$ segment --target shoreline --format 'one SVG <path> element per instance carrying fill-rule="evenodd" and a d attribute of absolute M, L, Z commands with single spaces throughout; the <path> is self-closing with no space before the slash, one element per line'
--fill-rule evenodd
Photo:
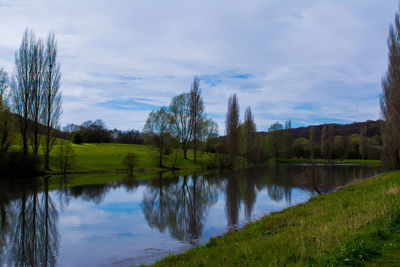
<path fill-rule="evenodd" d="M 289 265 L 298 264 L 323 265 L 332 264 L 336 265 L 345 264 L 349 261 L 354 264 L 394 261 L 399 264 L 400 258 L 390 257 L 393 253 L 400 253 L 400 231 L 399 223 L 391 225 L 392 212 L 400 218 L 400 204 L 396 206 L 394 199 L 400 203 L 400 171 L 395 171 L 355 181 L 339 188 L 335 192 L 312 197 L 308 201 L 265 216 L 256 221 L 249 223 L 239 230 L 234 230 L 210 239 L 206 244 L 195 247 L 181 254 L 171 255 L 155 263 L 154 266 L 195 265 L 258 265 Z M 357 247 L 357 243 L 360 239 L 374 247 L 370 251 Z M 385 231 L 386 240 L 376 240 L 376 231 Z M 388 214 L 380 214 L 381 205 L 387 205 Z M 352 216 L 348 216 L 346 209 L 351 209 Z M 389 243 L 396 246 L 387 247 Z M 382 192 L 388 192 L 382 196 Z"/>

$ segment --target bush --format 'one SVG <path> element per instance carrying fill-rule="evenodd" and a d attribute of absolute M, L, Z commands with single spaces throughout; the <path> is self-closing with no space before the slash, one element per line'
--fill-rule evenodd
<path fill-rule="evenodd" d="M 83 138 L 83 133 L 80 131 L 75 131 L 77 132 L 73 132 L 71 137 L 71 141 L 75 144 L 82 144 L 83 142 L 84 136 Z"/>
<path fill-rule="evenodd" d="M 133 170 L 137 163 L 137 158 L 135 154 L 130 152 L 128 152 L 125 156 L 122 162 L 122 165 L 127 168 L 128 172 L 131 173 L 133 172 Z"/>
<path fill-rule="evenodd" d="M 75 162 L 75 158 L 76 156 L 70 142 L 63 142 L 59 145 L 57 155 L 58 153 L 58 158 L 60 170 L 60 172 L 64 174 L 73 169 Z"/>

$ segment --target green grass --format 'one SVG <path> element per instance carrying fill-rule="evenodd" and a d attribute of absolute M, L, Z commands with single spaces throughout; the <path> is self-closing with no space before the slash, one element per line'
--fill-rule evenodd
<path fill-rule="evenodd" d="M 229 232 L 225 235 L 213 238 L 205 245 L 196 247 L 180 255 L 171 255 L 156 263 L 155 266 L 300 266 L 338 266 L 347 265 L 400 266 L 400 170 L 382 174 L 376 177 L 347 185 L 340 191 L 326 195 L 314 197 L 307 202 L 267 216 L 253 223 L 246 225 L 242 230 Z"/>
<path fill-rule="evenodd" d="M 147 171 L 154 172 L 163 170 L 166 168 L 160 168 L 159 166 L 158 152 L 151 147 L 146 145 L 114 144 L 115 143 L 105 144 L 90 144 L 86 143 L 80 145 L 72 144 L 76 156 L 75 161 L 75 165 L 73 172 L 77 173 L 98 172 L 122 172 L 127 171 L 122 164 L 124 156 L 129 152 L 133 152 L 138 160 L 137 165 L 134 169 L 135 172 L 140 172 Z M 198 164 L 193 164 L 193 151 L 188 151 L 188 159 L 183 159 L 183 152 L 179 150 L 179 153 L 176 168 L 186 170 L 190 169 L 191 170 L 201 169 L 202 165 L 206 164 L 214 158 L 213 154 L 202 153 L 198 153 Z M 57 150 L 59 149 L 57 145 L 55 145 L 50 155 L 50 168 L 55 172 L 59 171 Z M 172 166 L 171 160 L 172 155 L 163 157 L 163 163 L 164 167 L 168 168 Z"/>
<path fill-rule="evenodd" d="M 378 160 L 372 160 L 354 159 L 346 159 L 342 160 L 338 159 L 333 159 L 329 160 L 323 159 L 313 159 L 314 164 L 315 163 L 330 164 L 351 164 L 370 165 L 380 165 L 382 161 Z M 279 162 L 282 163 L 308 163 L 310 159 L 280 159 Z"/>

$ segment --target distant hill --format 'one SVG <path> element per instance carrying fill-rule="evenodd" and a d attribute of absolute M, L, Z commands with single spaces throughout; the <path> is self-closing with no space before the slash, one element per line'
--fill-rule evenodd
<path fill-rule="evenodd" d="M 293 128 L 289 130 L 294 140 L 301 137 L 309 139 L 310 127 L 315 127 L 315 136 L 318 141 L 321 135 L 322 129 L 324 125 L 334 125 L 334 132 L 335 136 L 338 135 L 348 136 L 352 134 L 360 134 L 361 127 L 366 126 L 367 128 L 367 137 L 371 137 L 377 135 L 381 135 L 381 128 L 383 121 L 381 120 L 373 121 L 369 120 L 365 122 L 354 122 L 350 124 L 324 124 L 312 126 L 305 127 Z M 259 132 L 259 134 L 266 135 L 268 132 Z"/>

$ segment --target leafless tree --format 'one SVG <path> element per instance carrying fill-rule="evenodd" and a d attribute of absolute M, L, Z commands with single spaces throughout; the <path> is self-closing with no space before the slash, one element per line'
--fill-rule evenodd
<path fill-rule="evenodd" d="M 6 71 L 2 67 L 0 70 L 0 152 L 6 152 L 10 146 L 9 137 L 10 128 L 11 120 L 11 116 L 9 104 L 8 83 L 8 76 Z"/>
<path fill-rule="evenodd" d="M 11 87 L 13 99 L 14 112 L 20 116 L 20 128 L 23 144 L 23 153 L 25 156 L 28 152 L 28 140 L 29 126 L 32 125 L 33 150 L 36 155 L 38 153 L 39 145 L 39 125 L 42 111 L 43 81 L 45 63 L 44 50 L 44 45 L 42 40 L 36 38 L 35 34 L 27 29 L 24 34 L 21 44 L 15 55 L 15 78 L 11 82 Z"/>
<path fill-rule="evenodd" d="M 244 138 L 245 156 L 248 163 L 252 162 L 252 155 L 256 132 L 256 125 L 254 121 L 254 118 L 252 114 L 250 106 L 246 109 L 245 113 L 244 124 L 243 123 L 244 131 Z"/>
<path fill-rule="evenodd" d="M 49 170 L 49 155 L 56 139 L 57 138 L 52 137 L 52 131 L 58 124 L 61 114 L 61 99 L 60 84 L 61 76 L 60 65 L 57 60 L 57 43 L 54 34 L 50 33 L 46 41 L 44 75 L 43 85 L 42 112 L 41 116 L 42 122 L 46 127 L 46 137 L 44 149 L 45 165 L 45 169 Z"/>
<path fill-rule="evenodd" d="M 327 125 L 325 125 L 322 127 L 321 140 L 321 156 L 326 159 L 329 157 L 329 147 L 328 136 L 328 132 Z"/>
<path fill-rule="evenodd" d="M 315 127 L 311 126 L 309 130 L 310 131 L 309 133 L 309 137 L 310 153 L 310 159 L 312 160 L 314 158 L 314 154 L 315 138 Z"/>
<path fill-rule="evenodd" d="M 328 159 L 332 159 L 334 155 L 335 149 L 335 145 L 334 140 L 335 136 L 334 133 L 334 129 L 333 125 L 329 125 L 328 130 Z"/>
<path fill-rule="evenodd" d="M 23 145 L 22 149 L 25 156 L 28 152 L 28 135 L 29 117 L 31 105 L 32 91 L 31 89 L 32 85 L 31 83 L 33 70 L 32 71 L 30 44 L 35 37 L 33 33 L 26 30 L 23 37 L 21 44 L 19 48 L 15 54 L 15 78 L 11 82 L 11 87 L 13 99 L 14 111 L 16 114 L 20 116 L 20 131 Z"/>
<path fill-rule="evenodd" d="M 33 153 L 38 154 L 40 142 L 39 130 L 43 108 L 43 82 L 45 66 L 44 45 L 41 39 L 32 38 L 30 46 L 31 62 L 31 69 L 32 73 L 31 80 L 31 98 L 30 102 L 31 108 L 29 109 L 30 113 L 30 118 L 33 123 L 32 126 L 32 139 Z"/>
<path fill-rule="evenodd" d="M 196 76 L 193 81 L 192 86 L 190 93 L 190 123 L 192 132 L 193 142 L 194 163 L 196 163 L 196 157 L 199 134 L 201 130 L 201 121 L 203 117 L 204 108 L 202 96 L 201 98 L 200 80 Z"/>
<path fill-rule="evenodd" d="M 231 162 L 231 165 L 234 166 L 235 160 L 239 152 L 239 110 L 238 98 L 235 93 L 229 97 L 228 102 L 228 109 L 226 117 L 226 123 L 225 121 L 226 126 L 227 140 L 227 144 Z"/>
<path fill-rule="evenodd" d="M 389 35 L 387 42 L 388 46 L 388 56 L 389 60 L 387 72 L 386 73 L 382 80 L 382 90 L 383 92 L 380 99 L 380 103 L 382 115 L 385 122 L 383 127 L 382 136 L 384 146 L 383 147 L 383 163 L 387 168 L 394 169 L 398 169 L 400 166 L 400 103 L 400 29 L 400 17 L 398 12 L 395 13 L 395 24 L 390 26 Z"/>
<path fill-rule="evenodd" d="M 155 147 L 159 152 L 159 166 L 163 167 L 162 161 L 162 157 L 166 147 L 168 139 L 170 135 L 171 131 L 171 116 L 168 111 L 167 107 L 161 107 L 159 111 L 152 111 L 149 115 L 143 130 L 145 138 L 145 142 Z"/>
<path fill-rule="evenodd" d="M 184 159 L 187 159 L 187 152 L 189 148 L 189 145 L 192 139 L 193 130 L 192 130 L 190 102 L 190 93 L 184 93 L 173 98 L 170 105 L 170 111 L 172 116 L 173 124 L 173 128 L 176 135 L 183 150 L 184 154 Z"/>

